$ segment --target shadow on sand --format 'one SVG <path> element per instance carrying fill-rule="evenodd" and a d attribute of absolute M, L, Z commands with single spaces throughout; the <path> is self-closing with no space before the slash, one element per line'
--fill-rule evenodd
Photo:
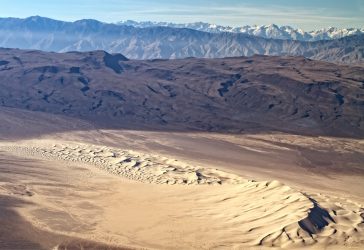
<path fill-rule="evenodd" d="M 96 250 L 97 249 L 113 250 L 120 249 L 129 249 L 127 248 L 116 247 L 85 240 L 52 233 L 36 228 L 20 216 L 15 210 L 15 208 L 32 204 L 19 198 L 2 195 L 0 196 L 0 249 L 55 249 L 59 250 L 86 249 Z"/>

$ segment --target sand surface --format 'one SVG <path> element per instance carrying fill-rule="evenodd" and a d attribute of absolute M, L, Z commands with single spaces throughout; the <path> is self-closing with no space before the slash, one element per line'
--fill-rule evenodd
<path fill-rule="evenodd" d="M 364 149 L 362 140 L 298 136 L 286 134 L 255 134 L 238 136 L 209 133 L 172 133 L 137 131 L 94 130 L 90 128 L 66 132 L 50 131 L 41 135 L 6 138 L 0 141 L 0 219 L 2 223 L 0 230 L 0 249 L 71 249 L 75 248 L 98 249 L 108 248 L 191 249 L 362 249 L 364 245 L 363 169 L 362 162 Z M 31 124 L 38 127 L 37 134 L 45 124 Z M 33 130 L 24 126 L 22 133 Z M 7 137 L 6 131 L 2 129 L 2 137 Z"/>

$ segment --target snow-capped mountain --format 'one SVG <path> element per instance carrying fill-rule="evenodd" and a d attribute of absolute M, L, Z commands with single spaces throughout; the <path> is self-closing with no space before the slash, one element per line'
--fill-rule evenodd
<path fill-rule="evenodd" d="M 279 56 L 277 55 L 302 56 L 312 59 L 349 64 L 362 64 L 364 60 L 364 35 L 356 35 L 333 40 L 307 41 L 302 41 L 287 39 L 274 39 L 262 37 L 264 29 L 259 31 L 256 36 L 242 33 L 224 32 L 204 32 L 192 29 L 156 26 L 140 28 L 127 25 L 120 25 L 105 23 L 90 19 L 80 20 L 73 22 L 66 22 L 40 17 L 30 17 L 25 19 L 13 18 L 0 18 L 0 47 L 10 48 L 33 49 L 47 51 L 65 52 L 70 51 L 83 51 L 102 50 L 112 53 L 121 53 L 131 59 L 168 59 L 194 57 L 203 58 L 216 58 L 261 55 Z M 278 35 L 273 25 L 269 32 L 264 33 L 269 36 Z"/>
<path fill-rule="evenodd" d="M 339 29 L 334 27 L 329 27 L 329 28 L 311 31 L 305 31 L 301 29 L 296 29 L 290 26 L 279 26 L 274 24 L 257 26 L 249 26 L 235 27 L 225 26 L 200 22 L 180 24 L 165 22 L 152 22 L 148 21 L 144 22 L 138 22 L 130 20 L 118 22 L 117 24 L 122 25 L 127 25 L 140 28 L 154 27 L 159 26 L 163 27 L 182 28 L 194 29 L 195 30 L 213 33 L 229 32 L 234 33 L 240 33 L 257 36 L 265 38 L 280 39 L 293 40 L 308 41 L 329 40 L 342 38 L 348 36 L 362 34 L 364 33 L 364 28 L 360 29 L 356 28 Z"/>

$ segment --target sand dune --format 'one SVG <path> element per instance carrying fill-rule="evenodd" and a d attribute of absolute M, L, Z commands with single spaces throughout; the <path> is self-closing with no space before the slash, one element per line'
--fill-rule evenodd
<path fill-rule="evenodd" d="M 50 179 L 54 179 L 58 186 L 60 182 L 74 186 L 69 191 L 70 196 L 55 207 L 54 199 L 55 193 L 39 186 L 40 177 L 22 176 L 29 184 L 0 182 L 0 195 L 20 197 L 37 203 L 38 207 L 19 210 L 35 227 L 45 231 L 87 240 L 96 240 L 102 243 L 117 246 L 132 246 L 163 249 L 188 248 L 224 248 L 248 249 L 310 247 L 320 249 L 326 247 L 361 247 L 364 243 L 364 206 L 353 200 L 320 193 L 307 193 L 303 190 L 292 188 L 276 180 L 265 181 L 249 180 L 217 169 L 203 167 L 158 155 L 110 147 L 64 141 L 55 141 L 43 139 L 0 143 L 0 151 L 11 158 L 30 159 L 48 169 L 57 168 L 62 172 L 58 175 L 51 175 Z M 75 200 L 84 202 L 85 209 L 75 206 Z M 72 192 L 77 192 L 78 196 L 72 198 Z M 78 182 L 74 180 L 80 171 Z M 92 209 L 97 206 L 99 211 Z M 91 191 L 97 187 L 98 191 Z M 53 214 L 54 219 L 49 218 Z"/>
<path fill-rule="evenodd" d="M 241 183 L 245 181 L 242 178 L 236 175 L 226 173 L 217 169 L 208 169 L 196 166 L 192 166 L 187 163 L 157 155 L 150 155 L 128 150 L 124 150 L 103 146 L 103 147 L 92 145 L 72 143 L 64 144 L 55 144 L 51 141 L 40 141 L 41 146 L 29 146 L 29 142 L 19 142 L 15 145 L 4 146 L 4 144 L 0 146 L 0 149 L 10 151 L 19 155 L 34 156 L 39 156 L 46 159 L 58 159 L 76 162 L 82 162 L 95 165 L 113 174 L 119 175 L 130 179 L 145 182 L 159 184 L 204 184 Z"/>
<path fill-rule="evenodd" d="M 190 133 L 112 130 L 98 130 L 82 121 L 41 113 L 6 109 L 0 127 L 0 194 L 0 249 L 123 249 L 127 248 L 166 249 L 362 249 L 364 245 L 363 174 L 363 141 L 358 139 L 301 136 L 280 133 L 235 135 L 211 133 Z"/>

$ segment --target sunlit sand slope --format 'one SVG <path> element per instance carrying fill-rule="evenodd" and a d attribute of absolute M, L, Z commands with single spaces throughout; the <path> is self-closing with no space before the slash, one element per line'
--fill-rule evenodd
<path fill-rule="evenodd" d="M 5 182 L 0 183 L 0 191 L 2 195 L 27 197 L 39 202 L 43 208 L 26 210 L 27 218 L 36 226 L 46 231 L 59 233 L 90 240 L 97 240 L 105 244 L 129 245 L 153 248 L 232 248 L 245 249 L 250 247 L 259 249 L 267 247 L 288 248 L 309 246 L 316 247 L 339 246 L 361 246 L 364 242 L 364 211 L 362 205 L 354 201 L 338 197 L 315 193 L 307 193 L 303 190 L 297 190 L 275 180 L 265 181 L 245 180 L 237 175 L 218 170 L 192 165 L 181 161 L 160 156 L 116 148 L 63 141 L 37 140 L 11 142 L 0 142 L 0 150 L 10 156 L 48 163 L 51 167 L 53 162 L 62 166 L 75 165 L 95 172 L 93 178 L 99 175 L 98 171 L 115 175 L 107 175 L 111 180 L 96 184 L 91 188 L 108 186 L 114 191 L 105 195 L 94 195 L 91 203 L 104 205 L 98 213 L 92 213 L 92 209 L 77 209 L 73 206 L 67 206 L 66 212 L 60 207 L 51 206 L 45 197 L 53 195 L 38 190 L 34 182 L 12 184 Z M 68 175 L 77 169 L 68 167 L 63 170 Z M 49 220 L 49 212 L 53 210 L 54 221 Z M 62 221 L 68 221 L 68 226 L 62 226 Z M 73 204 L 72 198 L 64 202 Z M 72 177 L 68 177 L 67 181 L 72 183 Z M 81 179 L 88 179 L 86 174 Z"/>

